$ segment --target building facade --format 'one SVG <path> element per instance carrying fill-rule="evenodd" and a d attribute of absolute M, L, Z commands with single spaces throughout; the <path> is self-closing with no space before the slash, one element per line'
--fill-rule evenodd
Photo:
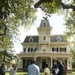
<path fill-rule="evenodd" d="M 19 68 L 22 68 L 23 70 L 27 69 L 28 65 L 31 64 L 33 58 L 37 63 L 37 64 L 40 68 L 41 70 L 44 69 L 46 62 L 49 66 L 49 68 L 51 68 L 53 63 L 53 58 L 56 58 L 65 62 L 67 66 L 68 69 L 72 69 L 72 59 L 71 55 L 72 56 L 68 49 L 69 42 L 66 40 L 65 40 L 63 35 L 51 35 L 51 32 L 52 28 L 49 23 L 48 19 L 43 19 L 45 20 L 41 20 L 40 26 L 37 28 L 38 32 L 38 35 L 36 36 L 26 36 L 26 37 L 23 43 L 22 42 L 23 50 L 19 55 L 18 53 L 18 55 L 20 59 Z"/>

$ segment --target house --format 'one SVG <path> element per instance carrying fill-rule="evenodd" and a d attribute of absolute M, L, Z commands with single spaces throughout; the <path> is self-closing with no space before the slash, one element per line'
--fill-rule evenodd
<path fill-rule="evenodd" d="M 51 35 L 51 33 L 52 27 L 51 27 L 48 19 L 45 19 L 41 20 L 40 26 L 36 29 L 38 30 L 38 35 L 36 36 L 26 36 L 26 37 L 23 43 L 22 42 L 23 50 L 19 55 L 18 53 L 18 55 L 20 59 L 19 68 L 22 68 L 23 70 L 27 69 L 28 65 L 31 64 L 33 58 L 37 63 L 37 64 L 40 68 L 42 70 L 44 69 L 46 62 L 49 66 L 49 68 L 51 68 L 53 63 L 53 59 L 56 58 L 65 62 L 67 66 L 68 69 L 72 69 L 72 56 L 70 52 L 69 51 L 69 47 L 68 49 L 69 43 L 64 37 L 64 35 Z"/>

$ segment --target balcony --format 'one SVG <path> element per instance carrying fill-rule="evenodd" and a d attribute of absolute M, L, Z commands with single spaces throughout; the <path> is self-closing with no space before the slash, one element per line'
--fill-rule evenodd
<path fill-rule="evenodd" d="M 68 51 L 69 52 L 63 52 L 59 51 L 57 52 L 53 51 L 55 52 L 49 51 L 37 51 L 33 52 L 19 52 L 22 53 L 28 54 L 39 53 L 45 53 L 56 54 L 72 54 Z"/>

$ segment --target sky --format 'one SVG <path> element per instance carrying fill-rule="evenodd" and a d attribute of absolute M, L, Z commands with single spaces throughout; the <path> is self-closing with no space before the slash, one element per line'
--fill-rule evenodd
<path fill-rule="evenodd" d="M 22 52 L 23 48 L 21 44 L 24 40 L 26 36 L 31 35 L 38 35 L 37 28 L 38 26 L 39 28 L 40 23 L 43 18 L 41 18 L 45 15 L 44 14 L 39 8 L 37 14 L 36 12 L 37 19 L 36 20 L 29 30 L 26 31 L 24 28 L 21 28 L 19 33 L 22 35 L 19 36 L 20 40 L 21 41 L 17 41 L 14 45 L 14 49 L 16 53 L 18 53 Z M 65 28 L 66 30 L 64 23 L 65 23 L 64 18 L 64 16 L 62 15 L 54 14 L 50 17 L 48 17 L 50 25 L 52 28 L 51 35 L 64 34 Z"/>

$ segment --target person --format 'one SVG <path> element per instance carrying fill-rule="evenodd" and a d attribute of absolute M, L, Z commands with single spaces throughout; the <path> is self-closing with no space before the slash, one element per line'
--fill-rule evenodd
<path fill-rule="evenodd" d="M 63 66 L 64 72 L 63 70 L 64 74 L 65 75 L 67 75 L 67 67 L 65 63 L 66 62 L 63 62 Z"/>
<path fill-rule="evenodd" d="M 63 75 L 63 66 L 62 61 L 57 59 L 58 60 L 56 60 L 58 65 L 59 71 L 57 75 Z"/>
<path fill-rule="evenodd" d="M 32 65 L 31 63 L 28 67 L 28 75 L 40 75 L 40 70 L 38 66 L 36 64 L 35 60 L 32 60 Z"/>
<path fill-rule="evenodd" d="M 51 71 L 52 69 L 52 75 L 57 75 L 57 74 L 59 71 L 58 64 L 57 66 L 57 62 L 58 61 L 54 60 L 53 65 Z"/>
<path fill-rule="evenodd" d="M 17 72 L 16 64 L 12 64 L 12 66 L 9 71 L 9 75 L 17 75 L 16 70 Z"/>
<path fill-rule="evenodd" d="M 3 61 L 0 67 L 0 75 L 5 75 L 6 71 L 5 67 L 5 63 Z"/>
<path fill-rule="evenodd" d="M 48 67 L 48 63 L 47 65 L 46 63 L 44 71 L 44 75 L 49 75 L 50 73 L 50 71 Z"/>

